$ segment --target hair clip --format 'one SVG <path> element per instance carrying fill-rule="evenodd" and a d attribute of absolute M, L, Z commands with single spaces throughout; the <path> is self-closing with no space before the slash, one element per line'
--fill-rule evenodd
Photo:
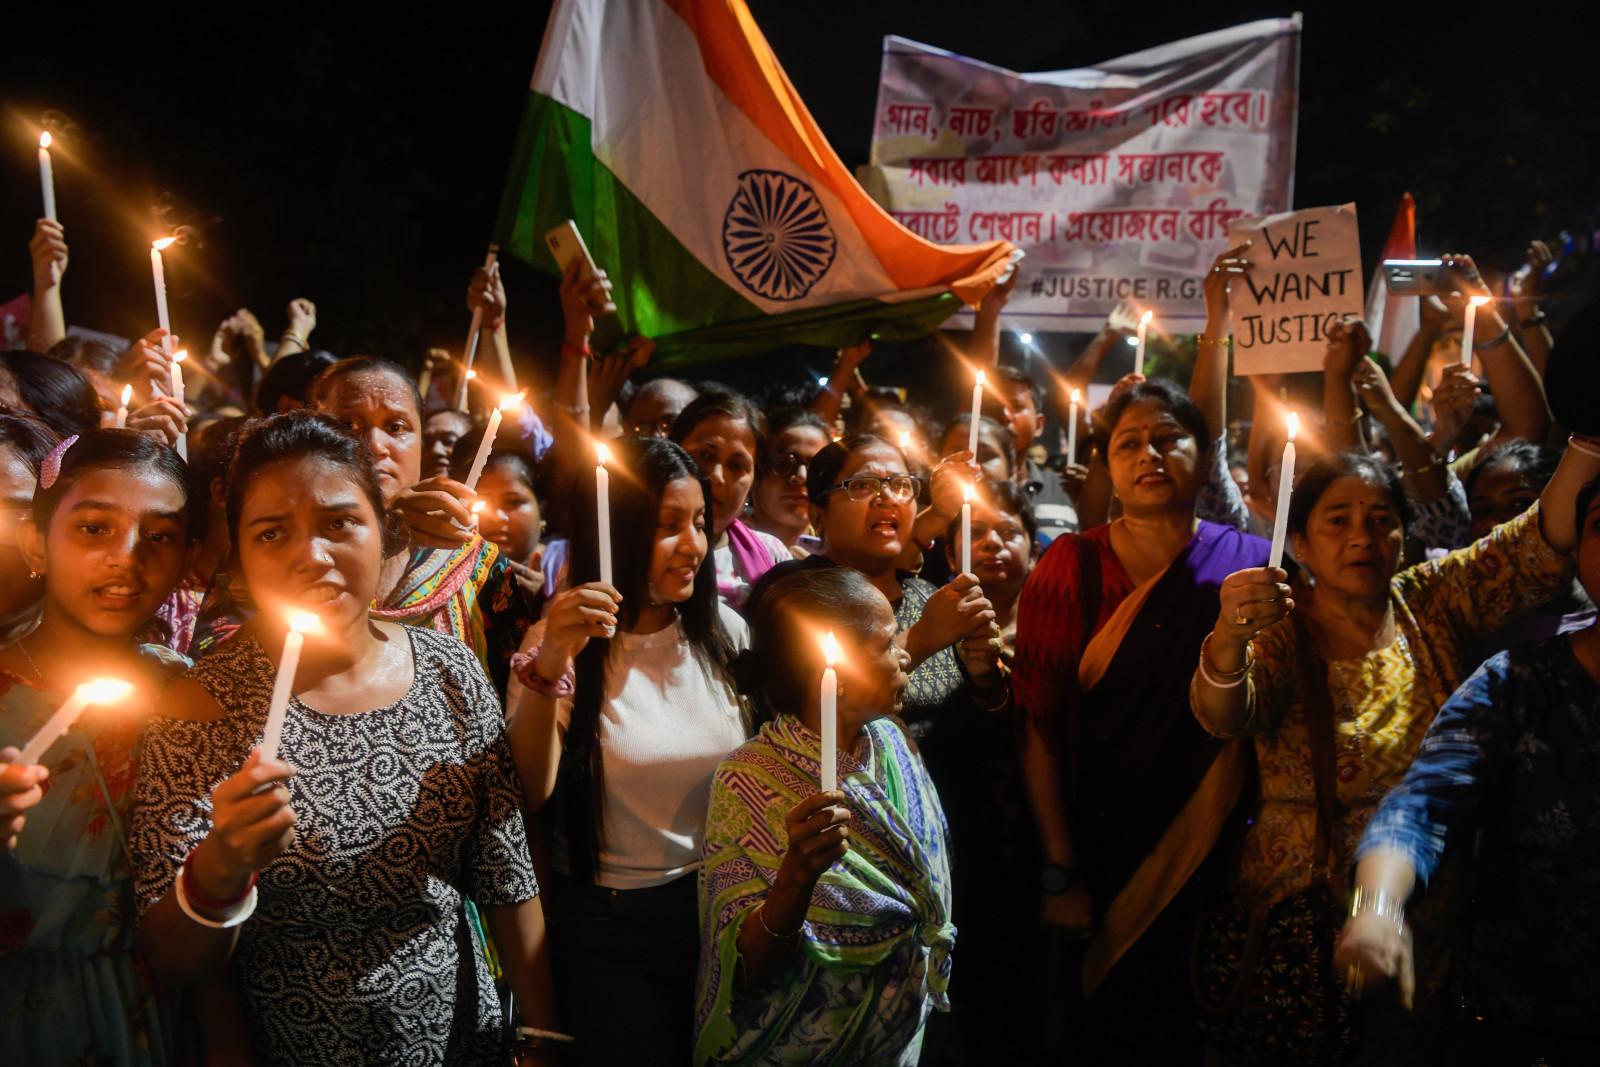
<path fill-rule="evenodd" d="M 48 490 L 53 486 L 59 477 L 61 465 L 65 454 L 72 445 L 79 440 L 79 435 L 73 434 L 63 439 L 54 447 L 41 464 L 38 486 L 42 490 Z"/>

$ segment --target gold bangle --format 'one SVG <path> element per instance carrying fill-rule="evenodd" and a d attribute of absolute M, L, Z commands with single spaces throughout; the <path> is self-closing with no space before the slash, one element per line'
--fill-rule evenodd
<path fill-rule="evenodd" d="M 1423 475 L 1437 470 L 1445 465 L 1444 458 L 1436 456 L 1428 465 L 1412 469 L 1401 468 L 1401 478 Z"/>
<path fill-rule="evenodd" d="M 1225 345 L 1228 341 L 1228 336 L 1213 338 L 1208 336 L 1203 333 L 1196 333 L 1195 340 L 1197 345 Z"/>
<path fill-rule="evenodd" d="M 798 930 L 788 934 L 783 934 L 773 930 L 765 921 L 764 915 L 765 900 L 758 907 L 756 913 L 758 921 L 767 934 L 775 940 L 785 941 L 798 939 L 802 931 Z"/>

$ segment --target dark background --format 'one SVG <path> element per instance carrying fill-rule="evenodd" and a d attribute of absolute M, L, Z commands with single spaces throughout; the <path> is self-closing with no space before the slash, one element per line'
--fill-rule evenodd
<path fill-rule="evenodd" d="M 65 289 L 69 322 L 130 336 L 154 326 L 147 249 L 150 238 L 180 223 L 196 227 L 196 239 L 167 256 L 175 327 L 203 347 L 220 316 L 249 305 L 275 338 L 289 298 L 308 295 L 320 308 L 315 344 L 337 352 L 370 351 L 413 362 L 426 344 L 458 349 L 465 333 L 464 285 L 484 250 L 549 5 L 428 5 L 425 19 L 402 16 L 402 8 L 43 4 L 17 14 L 0 77 L 4 89 L 0 301 L 30 287 L 26 245 L 40 208 L 34 142 L 42 115 L 54 110 L 62 144 L 55 157 L 59 209 L 73 252 Z M 1415 194 L 1423 250 L 1468 250 L 1490 265 L 1514 266 L 1528 238 L 1594 230 L 1596 94 L 1589 32 L 1577 5 L 1349 4 L 1306 6 L 1295 200 L 1300 206 L 1356 200 L 1370 271 L 1403 189 Z M 795 84 L 848 166 L 867 160 L 883 36 L 892 32 L 1021 71 L 1075 67 L 1254 18 L 1289 15 L 1291 5 L 929 0 L 750 0 L 756 17 Z M 508 267 L 513 348 L 541 355 L 556 325 L 553 286 L 526 268 Z M 905 375 L 922 355 L 914 346 L 868 367 L 879 381 Z M 736 380 L 774 372 L 770 356 L 716 371 Z M 1069 339 L 1049 338 L 1042 345 L 1059 358 Z M 804 374 L 795 360 L 778 373 Z"/>

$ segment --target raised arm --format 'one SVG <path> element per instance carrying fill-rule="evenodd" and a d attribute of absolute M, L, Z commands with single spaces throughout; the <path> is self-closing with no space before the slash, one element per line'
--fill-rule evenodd
<path fill-rule="evenodd" d="M 1542 295 L 1544 273 L 1555 259 L 1544 241 L 1533 240 L 1526 251 L 1524 265 L 1513 274 L 1510 283 L 1510 308 L 1516 319 L 1524 348 L 1531 364 L 1542 380 L 1553 341 L 1544 313 L 1538 304 Z"/>
<path fill-rule="evenodd" d="M 1227 427 L 1226 401 L 1229 372 L 1229 352 L 1228 341 L 1231 331 L 1230 282 L 1248 273 L 1251 263 L 1242 256 L 1249 246 L 1248 241 L 1220 254 L 1207 271 L 1202 286 L 1207 312 L 1205 328 L 1196 338 L 1196 359 L 1189 390 L 1191 398 L 1205 416 L 1213 441 L 1220 440 Z"/>
<path fill-rule="evenodd" d="M 1480 359 L 1501 419 L 1501 429 L 1497 437 L 1542 442 L 1548 433 L 1551 417 L 1541 379 L 1493 300 L 1478 309 L 1475 324 L 1475 354 Z M 1470 256 L 1443 256 L 1455 274 L 1465 297 L 1491 296 Z"/>
<path fill-rule="evenodd" d="M 63 226 L 57 220 L 37 219 L 34 235 L 29 245 L 33 271 L 33 301 L 28 333 L 28 347 L 37 352 L 45 352 L 67 336 L 61 288 L 69 257 Z"/>
<path fill-rule="evenodd" d="M 1324 358 L 1324 443 L 1329 452 L 1367 452 L 1367 445 L 1360 426 L 1360 414 L 1354 378 L 1359 363 L 1364 362 L 1369 345 L 1369 338 L 1365 326 L 1352 316 L 1329 327 Z"/>
<path fill-rule="evenodd" d="M 824 420 L 830 427 L 834 426 L 842 407 L 843 397 L 847 394 L 864 396 L 865 384 L 860 375 L 859 368 L 872 352 L 872 342 L 868 339 L 839 349 L 834 366 L 826 384 L 819 391 L 810 406 L 810 410 Z"/>
<path fill-rule="evenodd" d="M 1352 380 L 1356 390 L 1368 411 L 1386 430 L 1400 463 L 1403 483 L 1408 494 L 1418 503 L 1430 503 L 1444 497 L 1448 488 L 1447 468 L 1442 458 L 1435 453 L 1422 429 L 1399 404 L 1381 367 L 1368 357 L 1358 361 Z"/>
<path fill-rule="evenodd" d="M 1449 323 L 1452 315 L 1451 309 L 1436 296 L 1419 297 L 1419 328 L 1408 343 L 1391 376 L 1391 386 L 1399 402 L 1409 409 L 1415 404 L 1433 346 Z"/>
<path fill-rule="evenodd" d="M 1002 313 L 1017 283 L 1020 271 L 1014 266 L 1005 280 L 991 287 L 981 300 L 975 313 L 973 329 L 969 344 L 968 358 L 975 368 L 991 368 L 998 365 Z"/>

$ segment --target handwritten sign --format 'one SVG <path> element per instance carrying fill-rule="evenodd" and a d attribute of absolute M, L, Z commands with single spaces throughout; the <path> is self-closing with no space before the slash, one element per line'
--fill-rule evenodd
<path fill-rule="evenodd" d="M 857 174 L 869 192 L 909 230 L 935 243 L 968 243 L 1003 238 L 1026 250 L 1022 278 L 1007 306 L 1006 323 L 1012 329 L 1095 331 L 1120 300 L 1153 310 L 1165 327 L 1198 329 L 1203 321 L 1202 277 L 1235 219 L 1286 210 L 1291 202 L 1299 23 L 1289 19 L 1267 19 L 1179 41 L 1086 68 L 1044 73 L 1017 73 L 902 38 L 886 37 L 870 165 Z"/>
<path fill-rule="evenodd" d="M 1234 370 L 1236 374 L 1286 373 L 1322 370 L 1328 328 L 1346 314 L 1362 316 L 1364 303 L 1356 209 L 1353 203 L 1335 207 L 1323 207 L 1235 221 L 1228 230 L 1229 245 L 1252 242 L 1245 255 L 1253 265 L 1248 274 L 1230 284 L 1230 301 L 1233 312 Z"/>

